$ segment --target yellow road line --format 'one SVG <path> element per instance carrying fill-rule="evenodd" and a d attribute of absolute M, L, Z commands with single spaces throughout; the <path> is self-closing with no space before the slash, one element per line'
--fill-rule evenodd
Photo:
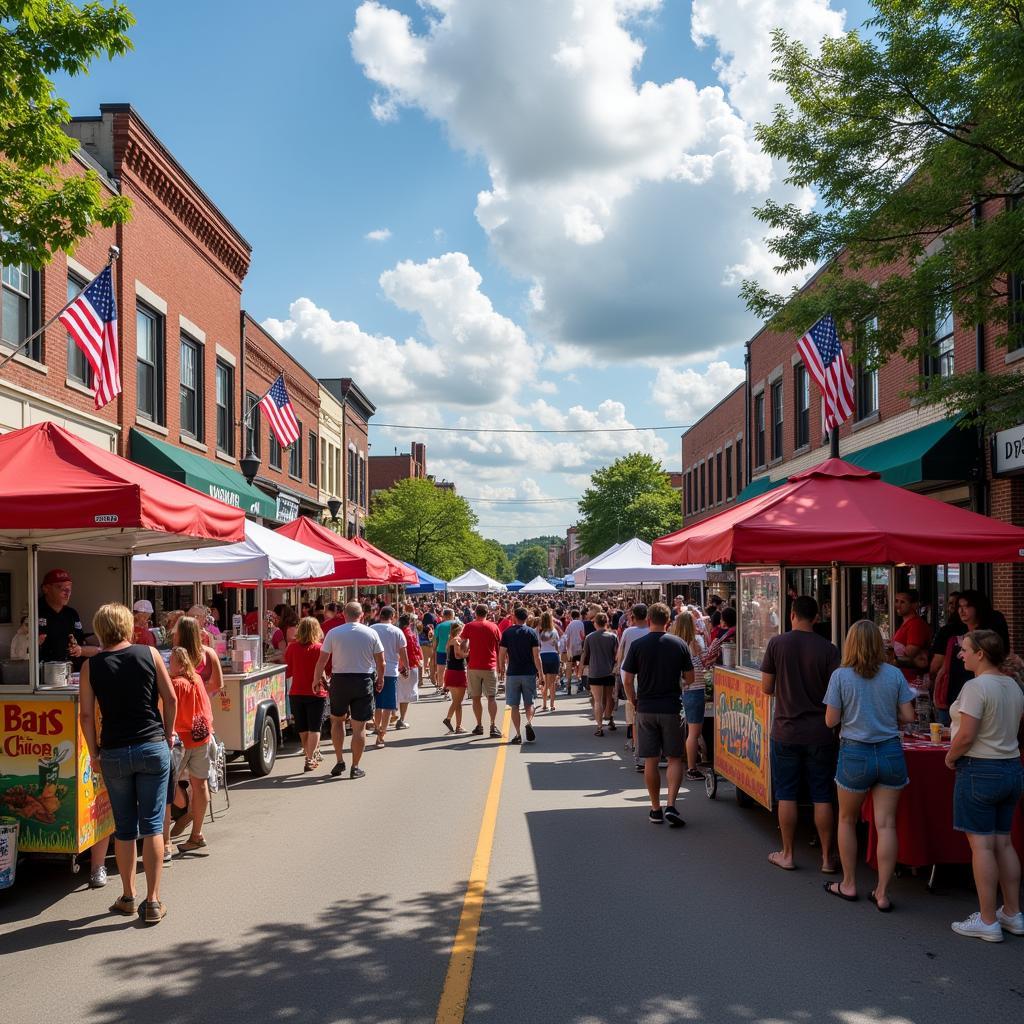
<path fill-rule="evenodd" d="M 461 1024 L 466 1011 L 496 825 L 506 758 L 510 716 L 506 709 L 502 730 L 502 744 L 498 749 L 463 904 L 435 1020 L 436 1024 Z"/>

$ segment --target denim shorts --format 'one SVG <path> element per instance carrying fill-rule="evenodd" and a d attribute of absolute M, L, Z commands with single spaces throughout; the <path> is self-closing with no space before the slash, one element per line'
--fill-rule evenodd
<path fill-rule="evenodd" d="M 902 789 L 909 781 L 901 740 L 897 736 L 887 740 L 875 743 L 845 739 L 841 739 L 835 782 L 842 789 L 856 793 L 867 793 L 876 785 L 889 789 Z"/>
<path fill-rule="evenodd" d="M 1014 813 L 1024 791 L 1024 766 L 1018 758 L 998 759 L 964 757 L 957 760 L 953 807 L 953 822 L 955 830 L 978 835 L 1009 834 Z"/>
<path fill-rule="evenodd" d="M 506 680 L 506 702 L 507 706 L 519 708 L 520 702 L 526 707 L 531 707 L 536 700 L 537 682 L 536 676 L 520 675 L 507 675 Z"/>
<path fill-rule="evenodd" d="M 383 688 L 376 694 L 375 701 L 375 706 L 377 710 L 397 710 L 398 706 L 397 697 L 397 676 L 389 676 L 385 675 L 383 679 Z"/>
<path fill-rule="evenodd" d="M 821 744 L 790 744 L 771 739 L 771 760 L 774 800 L 796 801 L 800 794 L 800 782 L 805 779 L 812 803 L 831 803 L 833 798 L 833 784 L 836 762 L 836 747 L 835 743 Z"/>
<path fill-rule="evenodd" d="M 687 725 L 701 725 L 704 719 L 705 709 L 705 692 L 703 688 L 699 690 L 685 690 L 682 694 L 682 704 Z"/>
<path fill-rule="evenodd" d="M 101 750 L 101 773 L 110 799 L 115 825 L 115 839 L 132 842 L 140 835 L 144 837 L 162 834 L 170 773 L 170 753 L 167 741 L 154 741 L 136 745 Z"/>

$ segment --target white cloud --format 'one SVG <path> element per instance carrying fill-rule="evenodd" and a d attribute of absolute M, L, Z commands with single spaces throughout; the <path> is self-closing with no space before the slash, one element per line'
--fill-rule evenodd
<path fill-rule="evenodd" d="M 373 230 L 366 232 L 365 239 L 372 241 L 388 241 L 392 236 L 392 231 L 387 227 Z"/>
<path fill-rule="evenodd" d="M 732 367 L 726 361 L 715 361 L 708 365 L 706 372 L 701 373 L 689 368 L 678 370 L 665 366 L 658 369 L 651 390 L 652 399 L 677 423 L 691 424 L 695 421 L 744 380 L 744 369 Z"/>
<path fill-rule="evenodd" d="M 843 19 L 821 0 L 696 0 L 692 35 L 702 43 L 720 43 L 724 52 L 716 68 L 730 98 L 717 86 L 700 87 L 682 76 L 666 82 L 636 81 L 643 51 L 635 18 L 658 13 L 660 0 L 592 0 L 571 4 L 537 0 L 502 5 L 471 0 L 420 0 L 429 22 L 425 32 L 417 35 L 409 18 L 374 1 L 360 4 L 351 36 L 352 54 L 380 90 L 376 103 L 390 111 L 413 106 L 442 123 L 454 145 L 485 158 L 492 184 L 477 197 L 476 216 L 503 264 L 531 285 L 531 324 L 545 340 L 577 345 L 616 357 L 702 351 L 744 339 L 753 324 L 736 296 L 736 275 L 747 265 L 757 265 L 762 232 L 749 209 L 768 195 L 787 200 L 796 196 L 752 138 L 750 118 L 758 114 L 757 96 L 767 96 L 767 27 L 778 22 L 804 39 L 835 31 Z"/>

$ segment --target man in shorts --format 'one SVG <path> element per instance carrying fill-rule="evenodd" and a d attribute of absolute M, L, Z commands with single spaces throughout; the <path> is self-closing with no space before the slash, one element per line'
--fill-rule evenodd
<path fill-rule="evenodd" d="M 343 752 L 346 718 L 350 719 L 352 727 L 352 763 L 350 778 L 359 779 L 366 774 L 359 764 L 365 745 L 364 726 L 374 718 L 374 691 L 379 692 L 384 686 L 384 648 L 377 633 L 362 623 L 363 609 L 359 602 L 353 601 L 344 606 L 345 624 L 335 627 L 324 639 L 313 677 L 320 678 L 330 662 L 332 669 L 330 689 L 331 738 L 337 761 L 330 773 L 332 777 L 339 777 L 346 769 Z"/>
<path fill-rule="evenodd" d="M 540 641 L 536 631 L 526 625 L 529 616 L 526 607 L 517 607 L 514 612 L 516 622 L 502 633 L 498 659 L 499 672 L 506 677 L 506 704 L 510 708 L 514 733 L 508 742 L 519 745 L 522 741 L 520 733 L 520 701 L 525 708 L 526 723 L 525 736 L 527 742 L 534 742 L 536 737 L 532 724 L 538 677 L 544 675 L 540 655 Z"/>
<path fill-rule="evenodd" d="M 616 671 L 621 681 L 623 663 L 633 642 L 649 632 L 648 619 L 648 606 L 642 602 L 633 605 L 628 615 L 628 623 L 622 631 L 616 661 Z M 635 704 L 626 700 L 625 711 L 628 737 L 631 743 L 636 772 L 644 772 L 644 767 L 637 753 L 635 717 Z"/>
<path fill-rule="evenodd" d="M 635 726 L 638 757 L 643 758 L 645 781 L 651 802 L 649 818 L 652 824 L 669 823 L 670 827 L 682 827 L 685 823 L 674 805 L 682 781 L 685 746 L 680 720 L 682 688 L 694 682 L 694 668 L 688 648 L 680 638 L 666 632 L 671 613 L 666 605 L 657 603 L 648 610 L 649 632 L 632 641 L 622 666 L 627 700 L 635 705 Z M 661 781 L 658 760 L 663 756 L 667 759 L 667 805 L 663 811 L 660 801 Z"/>
<path fill-rule="evenodd" d="M 584 622 L 578 608 L 574 607 L 570 613 L 570 620 L 565 630 L 566 645 L 571 665 L 570 673 L 566 686 L 567 695 L 571 693 L 573 677 L 579 685 L 581 679 L 580 670 L 580 665 L 584 640 L 586 631 Z"/>
<path fill-rule="evenodd" d="M 487 697 L 490 726 L 490 738 L 500 738 L 501 733 L 496 724 L 497 710 L 496 698 L 498 682 L 497 668 L 501 634 L 496 624 L 488 620 L 488 607 L 479 603 L 475 609 L 475 619 L 464 627 L 461 636 L 463 643 L 469 642 L 469 652 L 467 662 L 467 678 L 476 724 L 472 731 L 473 735 L 483 735 L 482 712 L 483 695 Z"/>

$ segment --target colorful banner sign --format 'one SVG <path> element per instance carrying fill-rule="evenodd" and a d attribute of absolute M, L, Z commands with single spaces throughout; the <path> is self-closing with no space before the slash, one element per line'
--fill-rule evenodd
<path fill-rule="evenodd" d="M 759 679 L 716 666 L 714 673 L 715 738 L 714 768 L 717 773 L 730 781 L 755 801 L 772 811 L 772 802 L 769 745 L 772 709 L 771 698 L 762 692 Z"/>
<path fill-rule="evenodd" d="M 243 681 L 244 717 L 243 740 L 243 749 L 249 749 L 256 741 L 255 731 L 257 707 L 267 700 L 273 701 L 278 707 L 283 717 L 285 706 L 285 670 L 283 666 L 280 671 L 251 682 Z"/>

